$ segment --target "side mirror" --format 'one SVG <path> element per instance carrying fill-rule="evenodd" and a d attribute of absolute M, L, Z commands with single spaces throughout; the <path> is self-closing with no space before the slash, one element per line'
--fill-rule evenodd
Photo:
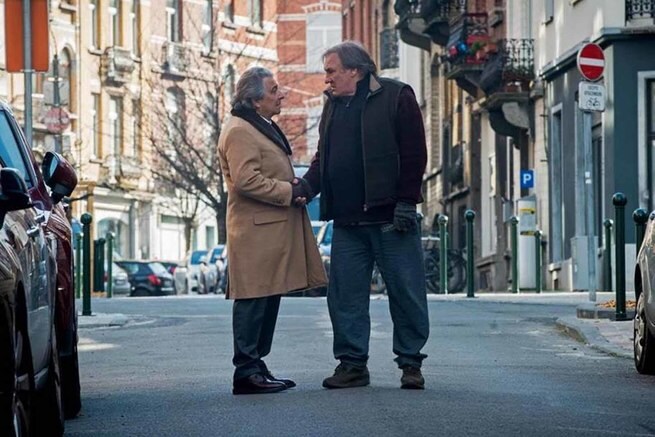
<path fill-rule="evenodd" d="M 70 196 L 74 190 L 77 184 L 77 176 L 75 171 L 71 165 L 60 154 L 53 152 L 47 152 L 42 163 L 42 171 L 46 185 L 50 187 L 52 191 L 51 197 L 54 203 L 57 203 L 63 199 L 63 197 Z"/>
<path fill-rule="evenodd" d="M 26 183 L 18 170 L 11 168 L 4 168 L 0 170 L 0 228 L 3 225 L 5 216 L 7 212 L 30 208 L 32 206 L 31 201 Z"/>

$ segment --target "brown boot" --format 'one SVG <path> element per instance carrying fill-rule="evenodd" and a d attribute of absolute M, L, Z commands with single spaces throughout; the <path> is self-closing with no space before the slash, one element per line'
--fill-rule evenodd
<path fill-rule="evenodd" d="M 425 388 L 425 381 L 422 375 L 420 368 L 410 366 L 406 366 L 402 368 L 403 372 L 401 379 L 401 389 L 417 389 L 421 390 Z"/>
<path fill-rule="evenodd" d="M 333 375 L 323 380 L 323 387 L 330 389 L 360 387 L 370 385 L 370 376 L 367 367 L 359 368 L 341 363 L 337 366 Z"/>

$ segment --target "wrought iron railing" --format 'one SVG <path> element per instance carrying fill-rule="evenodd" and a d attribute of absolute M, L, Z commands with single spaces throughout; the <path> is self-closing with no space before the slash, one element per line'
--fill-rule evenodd
<path fill-rule="evenodd" d="M 399 39 L 397 30 L 393 28 L 388 28 L 380 31 L 380 67 L 382 70 L 389 69 L 398 68 L 399 64 L 398 49 L 398 43 Z"/>
<path fill-rule="evenodd" d="M 626 15 L 626 19 L 630 20 L 638 18 L 655 18 L 655 0 L 625 0 Z"/>
<path fill-rule="evenodd" d="M 435 15 L 440 15 L 444 17 L 448 17 L 451 0 L 396 0 L 394 7 L 395 11 L 399 16 L 401 20 L 409 18 L 421 18 L 425 19 Z"/>
<path fill-rule="evenodd" d="M 488 25 L 488 15 L 485 13 L 465 13 L 455 22 L 451 24 L 449 40 L 446 46 L 447 54 L 447 60 L 452 64 L 481 64 L 485 62 L 486 58 L 486 48 L 489 42 Z"/>
<path fill-rule="evenodd" d="M 505 39 L 499 41 L 498 53 L 502 60 L 503 70 L 503 77 L 506 81 L 525 80 L 532 80 L 534 77 L 534 39 Z"/>

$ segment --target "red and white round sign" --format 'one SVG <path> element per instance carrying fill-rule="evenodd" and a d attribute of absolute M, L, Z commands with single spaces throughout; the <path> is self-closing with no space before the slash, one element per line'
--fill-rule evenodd
<path fill-rule="evenodd" d="M 59 107 L 53 107 L 47 111 L 42 122 L 46 125 L 46 129 L 51 133 L 57 134 L 61 133 L 68 127 L 70 123 L 70 119 L 69 115 L 63 108 Z"/>
<path fill-rule="evenodd" d="M 581 74 L 586 80 L 595 81 L 601 78 L 604 72 L 605 64 L 605 59 L 603 49 L 598 44 L 592 43 L 586 43 L 579 51 L 577 57 L 577 67 Z"/>

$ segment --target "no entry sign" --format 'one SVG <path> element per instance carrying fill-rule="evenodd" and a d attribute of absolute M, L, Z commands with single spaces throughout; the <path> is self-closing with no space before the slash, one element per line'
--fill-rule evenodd
<path fill-rule="evenodd" d="M 583 46 L 579 51 L 577 57 L 577 67 L 583 77 L 589 81 L 595 81 L 601 78 L 603 74 L 605 65 L 605 59 L 603 49 L 598 44 L 588 43 Z"/>

